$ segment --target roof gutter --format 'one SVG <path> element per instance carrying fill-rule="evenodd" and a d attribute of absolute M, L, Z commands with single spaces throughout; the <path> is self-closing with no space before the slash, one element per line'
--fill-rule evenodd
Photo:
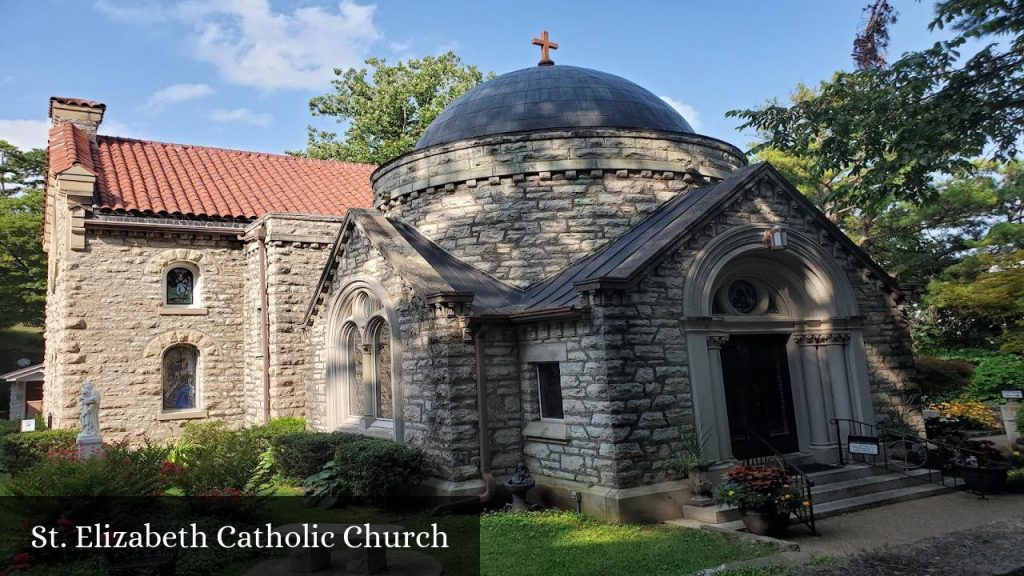
<path fill-rule="evenodd" d="M 266 227 L 262 225 L 256 233 L 259 265 L 259 290 L 260 298 L 262 371 L 263 387 L 263 424 L 269 423 L 271 414 L 270 403 L 271 398 L 270 391 L 270 347 L 269 334 L 270 330 L 269 305 L 267 274 Z"/>

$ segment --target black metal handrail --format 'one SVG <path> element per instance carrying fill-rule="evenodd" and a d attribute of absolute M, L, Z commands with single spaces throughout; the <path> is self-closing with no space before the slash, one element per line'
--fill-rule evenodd
<path fill-rule="evenodd" d="M 817 535 L 816 531 L 812 490 L 814 483 L 806 473 L 795 463 L 787 462 L 779 451 L 770 443 L 758 434 L 746 428 L 744 434 L 748 441 L 752 438 L 769 450 L 771 455 L 752 457 L 742 460 L 744 464 L 750 466 L 767 466 L 774 462 L 790 479 L 791 484 L 795 484 L 800 492 L 803 501 L 809 504 L 806 506 L 798 506 L 794 514 L 800 522 L 807 526 L 813 535 Z"/>
<path fill-rule="evenodd" d="M 953 461 L 968 456 L 973 456 L 979 460 L 986 457 L 983 452 L 960 446 L 939 442 L 900 430 L 851 419 L 833 418 L 828 421 L 835 426 L 839 466 L 845 465 L 847 453 L 844 446 L 841 424 L 845 423 L 847 427 L 846 444 L 848 451 L 850 435 L 879 438 L 878 454 L 849 453 L 849 461 L 867 464 L 893 472 L 924 480 L 924 475 L 911 474 L 910 470 L 927 469 L 927 482 L 947 487 L 958 488 L 959 477 L 951 472 Z M 911 462 L 913 452 L 917 452 L 917 461 Z M 952 480 L 952 487 L 947 480 Z M 881 440 L 888 437 L 888 441 Z"/>

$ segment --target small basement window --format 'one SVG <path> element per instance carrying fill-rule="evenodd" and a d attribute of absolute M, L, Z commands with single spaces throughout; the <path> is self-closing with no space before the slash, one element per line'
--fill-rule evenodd
<path fill-rule="evenodd" d="M 564 417 L 560 376 L 559 364 L 554 362 L 536 364 L 538 384 L 538 395 L 541 419 L 549 419 L 562 420 Z"/>

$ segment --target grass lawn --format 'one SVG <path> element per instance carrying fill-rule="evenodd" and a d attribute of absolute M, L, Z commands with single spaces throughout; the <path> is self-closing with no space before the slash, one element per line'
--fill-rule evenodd
<path fill-rule="evenodd" d="M 747 544 L 729 536 L 667 525 L 623 526 L 593 521 L 568 512 L 548 511 L 518 515 L 506 514 L 486 515 L 481 520 L 481 574 L 485 576 L 530 576 L 537 575 L 580 576 L 605 576 L 611 574 L 654 576 L 683 575 L 731 561 L 753 558 L 775 552 L 771 547 Z"/>

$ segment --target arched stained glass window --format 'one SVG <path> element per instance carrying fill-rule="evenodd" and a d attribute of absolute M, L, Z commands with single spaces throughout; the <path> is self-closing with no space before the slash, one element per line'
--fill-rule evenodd
<path fill-rule="evenodd" d="M 197 407 L 197 394 L 198 384 L 197 380 L 199 355 L 198 350 L 191 346 L 185 345 L 177 345 L 169 348 L 165 351 L 162 364 L 163 393 L 163 410 L 174 410 L 193 409 Z"/>
<path fill-rule="evenodd" d="M 178 266 L 168 270 L 166 280 L 166 305 L 192 305 L 194 301 L 195 279 L 195 274 L 190 268 Z"/>

